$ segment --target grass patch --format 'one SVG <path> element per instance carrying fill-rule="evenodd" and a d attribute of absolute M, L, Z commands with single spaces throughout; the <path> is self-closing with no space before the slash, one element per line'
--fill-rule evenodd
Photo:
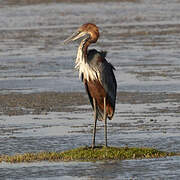
<path fill-rule="evenodd" d="M 161 151 L 151 148 L 121 147 L 106 147 L 100 146 L 93 149 L 90 147 L 80 147 L 75 149 L 69 150 L 62 152 L 47 152 L 31 153 L 19 154 L 11 156 L 5 155 L 1 155 L 0 158 L 0 162 L 7 162 L 14 163 L 27 162 L 48 161 L 96 161 L 117 160 L 134 159 L 155 158 L 160 158 L 170 156 L 179 155 L 178 153 Z"/>

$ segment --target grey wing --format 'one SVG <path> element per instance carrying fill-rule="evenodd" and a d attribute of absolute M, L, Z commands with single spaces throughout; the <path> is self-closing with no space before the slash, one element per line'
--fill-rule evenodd
<path fill-rule="evenodd" d="M 113 108 L 114 109 L 115 109 L 116 95 L 117 88 L 117 84 L 113 70 L 115 70 L 115 68 L 109 63 L 108 63 L 105 59 L 101 65 L 101 74 L 100 76 L 102 84 L 106 92 L 108 97 L 107 97 L 110 103 Z"/>

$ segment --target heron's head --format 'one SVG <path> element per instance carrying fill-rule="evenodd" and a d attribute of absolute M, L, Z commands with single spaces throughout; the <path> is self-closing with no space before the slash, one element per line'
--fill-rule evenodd
<path fill-rule="evenodd" d="M 82 37 L 86 37 L 89 41 L 91 43 L 95 43 L 97 40 L 99 36 L 99 32 L 98 27 L 94 24 L 89 23 L 85 24 L 78 28 L 79 29 L 75 32 L 68 38 L 63 42 L 65 43 L 69 43 L 78 39 Z"/>

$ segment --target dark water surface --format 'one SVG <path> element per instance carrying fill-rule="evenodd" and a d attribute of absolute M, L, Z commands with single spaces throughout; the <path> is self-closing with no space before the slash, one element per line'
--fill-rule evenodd
<path fill-rule="evenodd" d="M 82 1 L 77 3 L 66 2 L 50 3 L 46 1 L 0 1 L 0 94 L 21 93 L 40 93 L 51 91 L 60 93 L 67 92 L 71 93 L 84 91 L 83 85 L 78 78 L 78 74 L 74 69 L 74 65 L 78 44 L 76 43 L 64 46 L 62 42 L 83 23 L 90 22 L 97 24 L 100 28 L 101 35 L 99 41 L 91 47 L 108 51 L 107 59 L 115 66 L 119 96 L 134 93 L 135 96 L 126 101 L 119 98 L 117 102 L 116 113 L 113 121 L 109 121 L 109 144 L 113 146 L 121 146 L 154 147 L 162 150 L 179 152 L 180 148 L 180 95 L 180 60 L 180 13 L 179 9 L 180 1 L 176 0 L 131 0 L 123 1 L 82 3 Z M 76 105 L 70 103 L 69 105 L 72 111 L 42 112 L 38 114 L 28 113 L 28 115 L 8 116 L 0 111 L 0 154 L 11 154 L 28 152 L 51 151 L 60 151 L 86 145 L 91 143 L 92 123 L 92 111 L 89 105 L 80 103 Z M 0 179 L 103 179 L 180 179 L 180 157 L 170 157 L 161 159 L 141 160 L 132 160 L 113 162 L 82 163 L 78 162 L 68 163 L 49 163 L 51 162 L 12 164 L 0 163 Z M 98 122 L 97 143 L 101 144 L 103 140 L 103 124 Z M 18 104 L 17 108 L 27 108 Z M 138 97 L 142 95 L 142 100 Z M 31 113 L 31 109 L 26 109 Z M 144 93 L 148 93 L 147 97 Z"/>

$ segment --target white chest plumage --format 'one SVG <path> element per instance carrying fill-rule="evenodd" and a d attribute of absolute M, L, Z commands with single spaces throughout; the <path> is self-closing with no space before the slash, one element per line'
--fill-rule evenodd
<path fill-rule="evenodd" d="M 79 47 L 78 50 L 76 61 L 75 63 L 76 63 L 75 67 L 79 72 L 79 77 L 80 79 L 83 73 L 83 78 L 87 80 L 87 81 L 91 80 L 95 80 L 99 78 L 99 72 L 97 68 L 95 67 L 91 67 L 88 62 L 87 63 L 86 57 L 83 53 L 83 42 L 82 42 Z"/>

